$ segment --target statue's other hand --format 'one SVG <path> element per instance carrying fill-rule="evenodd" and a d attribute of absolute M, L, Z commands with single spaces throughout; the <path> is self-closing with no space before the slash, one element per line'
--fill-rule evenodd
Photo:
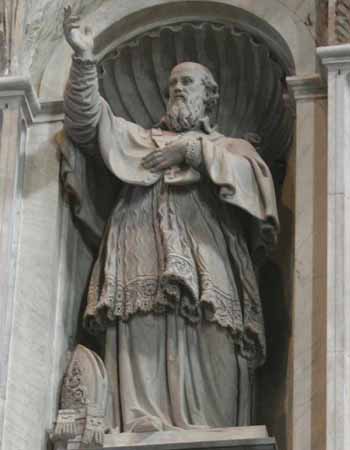
<path fill-rule="evenodd" d="M 186 145 L 182 142 L 176 142 L 165 147 L 161 150 L 157 150 L 151 153 L 144 158 L 143 157 L 142 166 L 147 169 L 148 169 L 152 172 L 157 172 L 162 171 L 174 166 L 177 166 L 183 163 L 185 159 L 186 149 Z"/>
<path fill-rule="evenodd" d="M 85 28 L 84 33 L 80 31 L 80 16 L 72 16 L 72 10 L 71 6 L 67 6 L 69 7 L 64 8 L 64 14 L 63 29 L 65 38 L 69 44 L 76 54 L 81 55 L 92 55 L 94 44 L 94 39 L 93 34 L 91 29 L 87 27 Z"/>

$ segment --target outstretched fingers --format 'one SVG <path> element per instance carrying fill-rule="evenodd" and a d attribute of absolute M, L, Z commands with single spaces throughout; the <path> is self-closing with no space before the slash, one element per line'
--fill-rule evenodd
<path fill-rule="evenodd" d="M 68 28 L 76 28 L 76 25 L 80 22 L 81 18 L 80 16 L 76 15 L 72 15 L 72 9 L 71 5 L 68 5 L 68 6 L 64 8 L 64 20 L 63 22 L 65 27 Z"/>
<path fill-rule="evenodd" d="M 68 7 L 64 7 L 64 17 L 65 19 L 69 17 L 71 15 L 72 11 L 71 5 L 66 6 Z"/>

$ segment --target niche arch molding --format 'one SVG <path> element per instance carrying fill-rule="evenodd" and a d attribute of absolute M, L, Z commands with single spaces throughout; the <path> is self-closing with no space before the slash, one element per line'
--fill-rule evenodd
<path fill-rule="evenodd" d="M 284 38 L 282 46 L 288 53 L 292 52 L 295 63 L 295 71 L 297 75 L 310 74 L 317 71 L 317 65 L 315 51 L 316 46 L 314 32 L 305 22 L 306 13 L 313 17 L 316 13 L 316 3 L 311 2 L 307 10 L 296 5 L 291 7 L 288 0 L 266 0 L 262 2 L 242 0 L 192 0 L 187 2 L 174 0 L 142 0 L 135 2 L 128 0 L 101 0 L 90 6 L 88 12 L 81 7 L 77 0 L 74 12 L 81 15 L 83 25 L 88 25 L 93 28 L 98 36 L 98 51 L 101 56 L 112 49 L 113 45 L 119 45 L 123 40 L 131 38 L 133 34 L 145 31 L 147 27 L 153 27 L 166 24 L 169 19 L 176 17 L 181 20 L 195 16 L 205 18 L 217 18 L 224 22 L 242 21 L 248 29 L 269 35 L 271 46 L 278 46 L 281 41 L 281 34 Z M 70 51 L 61 34 L 61 38 L 47 36 L 45 40 L 38 40 L 35 44 L 36 59 L 31 62 L 30 76 L 39 94 L 45 101 L 61 99 L 70 64 Z M 57 29 L 57 21 L 61 21 L 62 17 L 56 14 L 47 18 L 48 22 L 52 21 L 52 30 Z M 48 59 L 45 55 L 52 55 Z"/>
<path fill-rule="evenodd" d="M 247 38 L 251 39 L 252 45 L 259 45 L 265 47 L 265 52 L 274 66 L 275 80 L 283 81 L 286 76 L 295 74 L 295 64 L 291 50 L 281 34 L 265 20 L 239 7 L 215 1 L 181 1 L 148 7 L 135 13 L 128 14 L 107 26 L 96 35 L 96 54 L 99 64 L 122 53 L 122 50 L 136 48 L 140 45 L 143 36 L 156 36 L 159 30 L 169 30 L 175 33 L 177 29 L 181 28 L 181 24 L 186 24 L 189 28 L 214 26 L 219 34 L 230 28 L 246 42 Z M 275 133 L 270 130 L 273 143 L 278 142 L 282 132 L 284 140 L 283 151 L 276 145 L 271 146 L 276 149 L 276 153 L 264 155 L 268 161 L 273 173 L 276 184 L 281 186 L 284 178 L 288 152 L 294 132 L 294 106 L 289 103 L 288 94 L 280 84 L 280 93 L 275 99 L 275 117 L 281 109 L 292 114 L 286 115 L 286 124 L 282 127 L 277 127 Z M 63 91 L 63 84 L 66 78 L 70 63 L 68 47 L 63 42 L 54 54 L 48 67 L 48 71 L 42 79 L 44 86 L 50 79 L 54 82 L 56 74 L 62 83 L 56 83 L 55 88 L 59 98 Z M 92 14 L 84 19 L 83 24 L 92 24 L 96 15 Z M 238 135 L 248 130 L 238 130 Z M 46 97 L 44 88 L 40 94 Z M 277 421 L 274 416 L 270 422 Z"/>
<path fill-rule="evenodd" d="M 105 57 L 107 53 L 142 34 L 158 28 L 189 22 L 218 24 L 232 26 L 253 36 L 259 41 L 263 41 L 274 55 L 289 75 L 295 74 L 295 66 L 293 56 L 288 44 L 277 30 L 272 27 L 267 21 L 240 7 L 214 1 L 179 1 L 152 6 L 133 13 L 110 25 L 96 36 L 96 55 L 99 60 Z"/>

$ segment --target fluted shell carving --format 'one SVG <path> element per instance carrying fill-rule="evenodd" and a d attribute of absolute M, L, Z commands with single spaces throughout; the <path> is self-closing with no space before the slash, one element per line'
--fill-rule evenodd
<path fill-rule="evenodd" d="M 115 114 L 148 128 L 155 126 L 165 111 L 167 99 L 167 88 L 170 71 L 176 64 L 186 61 L 200 62 L 211 70 L 220 86 L 220 99 L 214 119 L 218 125 L 218 130 L 227 136 L 238 137 L 246 137 L 249 132 L 260 136 L 261 142 L 256 148 L 270 167 L 277 185 L 282 183 L 287 153 L 292 141 L 294 125 L 294 116 L 293 105 L 289 97 L 285 81 L 286 74 L 276 58 L 269 50 L 267 45 L 246 32 L 239 31 L 232 26 L 209 23 L 184 23 L 179 25 L 165 26 L 146 33 L 131 41 L 127 42 L 106 56 L 99 64 L 100 74 L 100 87 L 102 94 L 110 104 Z"/>
<path fill-rule="evenodd" d="M 335 39 L 336 43 L 350 43 L 350 0 L 337 0 L 335 4 Z"/>

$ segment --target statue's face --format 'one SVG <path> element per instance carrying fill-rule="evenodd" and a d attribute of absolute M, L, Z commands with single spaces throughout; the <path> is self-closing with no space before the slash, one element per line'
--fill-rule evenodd
<path fill-rule="evenodd" d="M 177 131 L 186 131 L 197 127 L 201 118 L 205 116 L 206 107 L 205 103 L 206 95 L 206 88 L 203 82 L 203 70 L 200 65 L 193 63 L 182 63 L 172 70 L 169 82 L 169 101 L 167 107 L 166 121 L 170 129 Z"/>
<path fill-rule="evenodd" d="M 169 101 L 170 105 L 179 101 L 183 101 L 187 103 L 197 102 L 201 101 L 203 108 L 203 114 L 205 109 L 204 101 L 206 97 L 206 89 L 203 83 L 203 73 L 195 66 L 191 63 L 184 63 L 174 68 L 171 74 L 169 82 Z"/>

